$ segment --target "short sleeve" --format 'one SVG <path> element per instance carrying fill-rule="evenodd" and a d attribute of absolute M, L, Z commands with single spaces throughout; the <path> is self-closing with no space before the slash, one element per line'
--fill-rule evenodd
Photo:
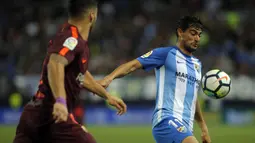
<path fill-rule="evenodd" d="M 49 46 L 48 53 L 57 53 L 62 56 L 66 58 L 67 59 L 69 63 L 73 60 L 76 54 L 75 54 L 77 50 L 78 44 L 78 40 L 70 34 L 62 34 L 57 36 L 56 37 L 56 38 L 50 42 L 51 46 Z"/>
<path fill-rule="evenodd" d="M 169 51 L 169 48 L 157 48 L 145 54 L 140 57 L 137 58 L 137 59 L 142 65 L 144 70 L 149 71 L 152 69 L 160 67 L 165 64 L 165 61 Z"/>

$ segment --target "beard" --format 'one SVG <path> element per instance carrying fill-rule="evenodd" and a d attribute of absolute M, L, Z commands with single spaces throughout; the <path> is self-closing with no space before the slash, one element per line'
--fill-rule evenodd
<path fill-rule="evenodd" d="M 195 52 L 196 50 L 196 48 L 192 48 L 192 47 L 185 44 L 184 46 L 185 50 L 186 50 L 191 53 Z"/>

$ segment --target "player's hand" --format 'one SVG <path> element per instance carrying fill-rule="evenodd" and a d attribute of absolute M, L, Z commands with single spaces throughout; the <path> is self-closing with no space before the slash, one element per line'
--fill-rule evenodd
<path fill-rule="evenodd" d="M 211 143 L 211 140 L 208 129 L 206 125 L 205 124 L 202 128 L 202 134 L 201 135 L 202 139 L 202 143 Z"/>
<path fill-rule="evenodd" d="M 104 79 L 100 80 L 99 80 L 96 82 L 105 88 L 107 88 L 109 86 L 113 79 L 108 76 L 104 77 Z"/>
<path fill-rule="evenodd" d="M 127 107 L 125 103 L 124 104 L 123 100 L 115 96 L 109 96 L 111 97 L 106 100 L 107 101 L 109 105 L 113 106 L 118 110 L 117 115 L 121 115 L 125 113 L 127 111 Z"/>
<path fill-rule="evenodd" d="M 55 123 L 63 122 L 67 121 L 68 117 L 68 112 L 67 107 L 63 104 L 59 103 L 55 103 L 53 109 L 53 114 L 52 112 L 53 116 L 54 120 L 55 118 Z"/>

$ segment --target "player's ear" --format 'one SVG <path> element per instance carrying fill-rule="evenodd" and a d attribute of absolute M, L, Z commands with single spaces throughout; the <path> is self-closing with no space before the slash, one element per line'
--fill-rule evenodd
<path fill-rule="evenodd" d="M 97 19 L 98 8 L 97 10 L 97 8 L 93 8 L 91 14 L 92 23 L 93 21 L 94 23 Z"/>
<path fill-rule="evenodd" d="M 93 17 L 91 12 L 89 15 L 89 21 L 92 22 L 93 21 Z"/>
<path fill-rule="evenodd" d="M 178 37 L 182 38 L 183 33 L 182 29 L 179 28 L 177 29 Z"/>
<path fill-rule="evenodd" d="M 89 16 L 89 18 L 90 22 L 91 22 L 95 21 L 96 17 L 96 13 L 95 12 L 91 12 Z"/>

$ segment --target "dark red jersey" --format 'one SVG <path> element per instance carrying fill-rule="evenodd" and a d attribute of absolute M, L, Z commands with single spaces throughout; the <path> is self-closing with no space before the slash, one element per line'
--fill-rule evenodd
<path fill-rule="evenodd" d="M 48 79 L 47 64 L 48 64 L 50 55 L 54 53 L 58 54 L 64 57 L 68 60 L 69 64 L 65 68 L 65 87 L 67 98 L 67 104 L 69 110 L 73 108 L 73 104 L 75 100 L 79 95 L 80 91 L 83 87 L 84 74 L 88 67 L 88 63 L 90 54 L 88 46 L 87 41 L 83 40 L 81 36 L 78 31 L 77 27 L 69 24 L 64 24 L 59 30 L 54 38 L 50 40 L 48 48 L 46 57 L 44 61 L 41 77 L 40 83 L 38 91 L 36 95 L 36 99 L 41 98 L 45 101 L 41 103 L 52 106 L 55 101 L 53 94 L 50 87 Z"/>
<path fill-rule="evenodd" d="M 64 24 L 57 33 L 55 37 L 51 40 L 50 40 L 43 66 L 39 88 L 37 94 L 33 98 L 25 107 L 16 130 L 16 135 L 13 142 L 16 143 L 30 143 L 34 142 L 43 143 L 41 142 L 68 143 L 72 142 L 79 143 L 96 143 L 95 139 L 88 133 L 83 130 L 81 126 L 75 120 L 73 114 L 70 113 L 73 108 L 75 102 L 74 102 L 83 87 L 84 74 L 88 68 L 89 52 L 87 42 L 83 40 L 81 36 L 80 36 L 76 27 L 69 24 Z M 47 67 L 49 60 L 50 55 L 54 53 L 59 54 L 67 59 L 69 63 L 65 68 L 65 79 L 64 81 L 67 98 L 67 102 L 69 113 L 68 118 L 66 122 L 56 123 L 52 115 L 52 111 L 55 100 L 49 84 L 48 76 Z"/>

